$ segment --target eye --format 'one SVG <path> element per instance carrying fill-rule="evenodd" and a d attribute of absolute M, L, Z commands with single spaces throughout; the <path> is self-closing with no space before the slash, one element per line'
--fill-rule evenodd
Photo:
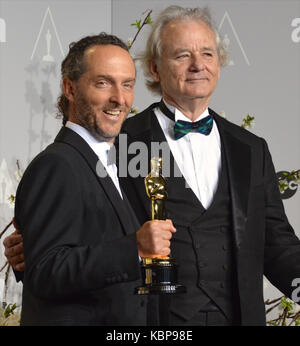
<path fill-rule="evenodd" d="M 130 89 L 130 90 L 134 88 L 134 83 L 130 82 L 126 82 L 128 83 L 124 83 L 123 85 L 126 89 Z"/>
<path fill-rule="evenodd" d="M 187 58 L 189 58 L 189 55 L 187 54 L 180 54 L 182 55 L 178 55 L 176 58 L 177 60 L 181 60 Z"/>
<path fill-rule="evenodd" d="M 108 82 L 105 80 L 100 80 L 96 82 L 96 87 L 104 87 L 108 85 Z"/>

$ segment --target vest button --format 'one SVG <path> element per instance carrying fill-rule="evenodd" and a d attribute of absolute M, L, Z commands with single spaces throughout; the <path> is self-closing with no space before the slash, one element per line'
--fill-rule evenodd
<path fill-rule="evenodd" d="M 199 284 L 203 286 L 205 286 L 205 280 L 199 280 Z"/>

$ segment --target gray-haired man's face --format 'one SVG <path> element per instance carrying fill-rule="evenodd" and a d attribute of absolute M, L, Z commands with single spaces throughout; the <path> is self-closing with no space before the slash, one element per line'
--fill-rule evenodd
<path fill-rule="evenodd" d="M 152 66 L 152 76 L 156 81 L 160 81 L 163 97 L 168 101 L 172 100 L 180 103 L 181 101 L 188 102 L 188 100 L 201 99 L 208 102 L 211 95 L 215 89 L 220 75 L 220 63 L 218 57 L 214 32 L 205 24 L 199 21 L 187 20 L 173 20 L 166 25 L 161 34 L 162 46 L 162 51 L 159 65 Z"/>

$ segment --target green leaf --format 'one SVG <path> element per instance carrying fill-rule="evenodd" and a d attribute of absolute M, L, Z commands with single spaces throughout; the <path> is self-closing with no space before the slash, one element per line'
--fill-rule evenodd
<path fill-rule="evenodd" d="M 252 127 L 252 123 L 255 118 L 250 116 L 248 113 L 247 116 L 244 118 L 242 118 L 243 122 L 244 123 L 240 126 L 243 128 L 247 128 L 247 127 L 251 128 Z"/>
<path fill-rule="evenodd" d="M 139 30 L 141 27 L 141 19 L 138 21 L 137 19 L 136 22 L 131 24 L 131 26 L 136 26 Z"/>
<path fill-rule="evenodd" d="M 147 19 L 145 23 L 146 24 L 152 25 L 153 23 L 151 19 L 151 18 L 150 14 L 147 18 Z"/>
<path fill-rule="evenodd" d="M 288 183 L 287 185 L 286 180 L 279 180 L 278 182 L 279 188 L 282 193 L 284 193 L 287 188 L 288 188 Z"/>
<path fill-rule="evenodd" d="M 136 107 L 132 107 L 130 110 L 131 115 L 132 114 L 136 114 L 135 115 L 139 113 L 139 111 Z"/>
<path fill-rule="evenodd" d="M 11 194 L 8 198 L 8 199 L 11 204 L 14 204 L 15 200 L 15 196 Z"/>
<path fill-rule="evenodd" d="M 14 304 L 8 304 L 6 308 L 5 309 L 4 313 L 4 317 L 7 318 L 11 315 L 14 314 L 14 310 L 18 307 L 17 306 L 14 302 Z"/>
<path fill-rule="evenodd" d="M 141 27 L 141 19 L 138 21 L 136 21 L 136 25 L 139 30 Z"/>
<path fill-rule="evenodd" d="M 287 308 L 289 312 L 290 311 L 293 310 L 293 304 L 290 300 L 289 302 L 286 297 L 283 297 L 281 300 L 281 306 L 282 304 L 283 308 Z"/>

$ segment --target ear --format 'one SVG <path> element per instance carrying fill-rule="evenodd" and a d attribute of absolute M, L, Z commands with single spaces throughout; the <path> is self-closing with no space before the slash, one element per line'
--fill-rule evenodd
<path fill-rule="evenodd" d="M 157 64 L 156 62 L 152 60 L 149 64 L 149 68 L 150 74 L 152 78 L 155 82 L 159 82 L 160 80 L 160 78 Z"/>
<path fill-rule="evenodd" d="M 64 93 L 64 94 L 69 101 L 70 102 L 74 103 L 75 95 L 75 86 L 74 81 L 70 80 L 69 78 L 65 77 L 64 79 L 63 77 L 62 85 Z"/>

